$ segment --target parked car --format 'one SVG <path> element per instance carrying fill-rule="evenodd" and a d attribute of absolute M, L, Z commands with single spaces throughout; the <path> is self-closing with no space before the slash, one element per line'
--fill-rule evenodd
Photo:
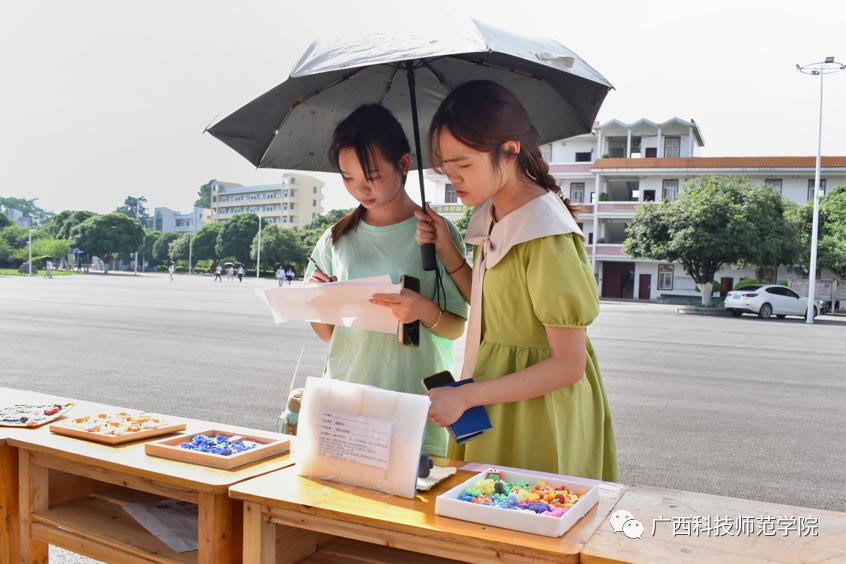
<path fill-rule="evenodd" d="M 779 285 L 760 285 L 752 284 L 727 293 L 724 303 L 724 308 L 737 318 L 744 313 L 755 313 L 762 319 L 768 319 L 774 315 L 779 318 L 783 318 L 788 315 L 806 317 L 808 298 L 799 295 L 788 287 Z M 823 300 L 815 300 L 814 318 L 823 311 Z"/>

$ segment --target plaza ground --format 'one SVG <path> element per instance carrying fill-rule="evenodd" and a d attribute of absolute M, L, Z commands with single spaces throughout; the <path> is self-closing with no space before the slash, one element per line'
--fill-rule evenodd
<path fill-rule="evenodd" d="M 602 313 L 588 332 L 596 349 L 613 416 L 617 441 L 620 483 L 659 486 L 846 512 L 846 317 L 823 316 L 811 327 L 799 319 L 776 320 L 678 315 L 674 306 L 616 302 L 602 304 Z M 76 275 L 53 279 L 0 276 L 0 386 L 35 390 L 130 407 L 272 430 L 284 403 L 301 349 L 304 355 L 297 376 L 297 385 L 322 372 L 327 348 L 303 322 L 276 326 L 254 291 L 275 285 L 273 280 L 214 283 L 212 278 L 145 274 Z"/>

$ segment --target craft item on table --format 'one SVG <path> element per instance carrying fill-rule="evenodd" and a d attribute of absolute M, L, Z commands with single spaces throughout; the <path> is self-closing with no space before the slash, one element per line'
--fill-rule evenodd
<path fill-rule="evenodd" d="M 263 436 L 211 429 L 189 435 L 179 436 L 145 444 L 145 454 L 193 464 L 228 470 L 261 460 L 277 456 L 289 451 L 290 437 L 274 434 Z"/>
<path fill-rule="evenodd" d="M 448 467 L 434 466 L 430 471 L 428 476 L 417 479 L 417 490 L 421 492 L 431 490 L 434 486 L 458 472 L 456 467 Z"/>
<path fill-rule="evenodd" d="M 298 423 L 299 413 L 301 409 L 303 394 L 303 388 L 295 388 L 290 393 L 286 404 L 286 408 L 280 419 L 278 427 L 279 432 L 296 436 Z"/>
<path fill-rule="evenodd" d="M 402 289 L 401 284 L 394 284 L 389 275 L 372 277 L 297 287 L 282 287 L 267 289 L 258 295 L 270 306 L 274 320 L 277 324 L 293 320 L 325 323 L 392 334 L 397 334 L 398 324 L 390 309 L 370 303 L 370 298 L 374 293 L 399 294 Z"/>
<path fill-rule="evenodd" d="M 218 434 L 211 436 L 203 434 L 198 434 L 191 438 L 191 440 L 180 443 L 180 448 L 224 456 L 228 456 L 246 451 L 257 447 L 260 443 L 244 439 L 238 435 L 229 436 Z"/>
<path fill-rule="evenodd" d="M 410 498 L 414 498 L 425 425 L 430 402 L 427 396 L 385 390 L 369 386 L 313 377 L 308 379 L 299 416 L 297 439 L 293 451 L 298 473 L 303 476 L 334 481 Z"/>
<path fill-rule="evenodd" d="M 179 423 L 157 414 L 125 411 L 118 411 L 113 413 L 103 412 L 69 419 L 50 426 L 52 432 L 105 443 L 114 444 L 152 437 L 185 429 L 187 423 Z"/>
<path fill-rule="evenodd" d="M 436 497 L 435 514 L 531 533 L 554 537 L 563 535 L 598 502 L 599 489 L 596 481 L 563 476 L 557 476 L 546 479 L 514 471 L 491 468 Z"/>
<path fill-rule="evenodd" d="M 66 402 L 62 403 L 28 404 L 17 404 L 0 407 L 0 426 L 21 427 L 36 427 L 54 421 L 62 416 L 69 410 L 77 404 L 74 402 Z"/>

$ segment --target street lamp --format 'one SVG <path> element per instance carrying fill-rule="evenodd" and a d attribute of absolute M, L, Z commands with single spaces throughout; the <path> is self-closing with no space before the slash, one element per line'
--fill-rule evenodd
<path fill-rule="evenodd" d="M 816 158 L 811 246 L 810 267 L 807 310 L 806 315 L 806 323 L 813 324 L 815 307 L 815 290 L 817 261 L 819 210 L 821 163 L 821 146 L 823 103 L 823 76 L 829 74 L 846 69 L 846 65 L 835 61 L 834 57 L 826 57 L 824 61 L 801 66 L 797 64 L 796 69 L 802 73 L 819 77 L 819 107 L 818 130 L 818 145 Z"/>

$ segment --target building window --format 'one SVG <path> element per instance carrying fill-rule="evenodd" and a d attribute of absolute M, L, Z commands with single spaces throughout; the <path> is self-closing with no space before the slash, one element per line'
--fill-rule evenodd
<path fill-rule="evenodd" d="M 679 182 L 678 179 L 664 179 L 662 185 L 662 200 L 671 202 L 677 199 Z"/>
<path fill-rule="evenodd" d="M 645 158 L 656 158 L 657 156 L 657 148 L 653 147 L 651 147 L 645 149 L 645 155 L 644 153 Z"/>
<path fill-rule="evenodd" d="M 315 200 L 313 200 L 313 207 L 317 207 L 317 201 Z"/>
<path fill-rule="evenodd" d="M 313 187 L 313 194 L 317 194 L 318 193 L 318 189 L 315 185 L 315 187 Z"/>
<path fill-rule="evenodd" d="M 454 186 L 450 183 L 445 184 L 445 191 L 444 202 L 448 204 L 452 204 L 457 203 L 457 199 L 456 192 Z"/>
<path fill-rule="evenodd" d="M 681 138 L 677 136 L 672 137 L 664 137 L 664 157 L 671 158 L 676 158 L 680 157 Z"/>
<path fill-rule="evenodd" d="M 575 182 L 570 184 L 570 200 L 574 203 L 584 203 L 584 197 L 585 183 L 581 182 Z"/>
<path fill-rule="evenodd" d="M 807 202 L 812 202 L 814 197 L 815 179 L 808 179 Z M 826 193 L 826 179 L 820 179 L 820 197 L 822 198 Z"/>
<path fill-rule="evenodd" d="M 673 286 L 674 266 L 671 264 L 663 264 L 658 266 L 658 290 L 672 290 Z"/>
<path fill-rule="evenodd" d="M 589 151 L 587 152 L 576 152 L 575 155 L 575 161 L 578 162 L 591 162 L 591 152 Z"/>
<path fill-rule="evenodd" d="M 782 194 L 782 179 L 765 179 L 765 184 L 764 182 L 765 187 L 780 195 Z"/>

